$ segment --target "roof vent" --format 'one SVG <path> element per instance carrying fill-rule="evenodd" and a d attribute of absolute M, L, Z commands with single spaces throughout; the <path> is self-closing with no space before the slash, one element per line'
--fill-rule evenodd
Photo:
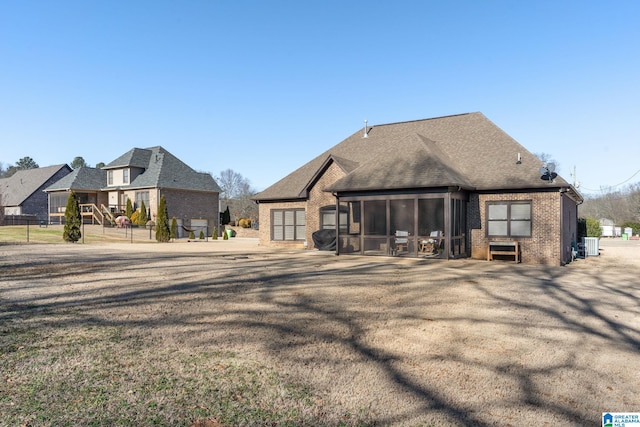
<path fill-rule="evenodd" d="M 368 136 L 368 131 L 367 124 L 368 122 L 366 118 L 364 121 L 365 126 L 364 127 L 364 131 L 363 138 L 367 138 Z"/>

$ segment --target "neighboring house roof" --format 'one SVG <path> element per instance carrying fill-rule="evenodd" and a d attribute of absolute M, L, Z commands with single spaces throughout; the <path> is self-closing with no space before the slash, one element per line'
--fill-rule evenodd
<path fill-rule="evenodd" d="M 99 191 L 104 185 L 106 181 L 107 173 L 105 170 L 88 167 L 81 167 L 74 170 L 68 175 L 46 188 L 44 191 L 48 192 L 55 191 Z"/>
<path fill-rule="evenodd" d="M 346 176 L 323 190 L 336 192 L 411 189 L 457 186 L 477 191 L 562 188 L 571 186 L 559 175 L 552 184 L 541 179 L 539 171 L 543 163 L 534 155 L 490 121 L 480 112 L 368 127 L 366 139 L 362 129 L 293 172 L 255 196 L 254 200 L 289 200 L 305 198 L 311 184 L 315 182 L 314 177 L 332 159 L 345 170 Z M 519 153 L 521 162 L 517 163 Z"/>
<path fill-rule="evenodd" d="M 145 149 L 135 148 L 121 156 L 104 167 L 105 170 L 132 167 L 145 169 L 143 173 L 135 177 L 131 183 L 127 185 L 118 186 L 118 188 L 125 189 L 148 188 L 165 188 L 202 191 L 221 192 L 220 188 L 211 175 L 207 173 L 197 172 L 162 147 L 157 146 Z M 106 187 L 102 184 L 102 190 L 107 191 L 114 187 Z"/>
<path fill-rule="evenodd" d="M 66 163 L 61 165 L 56 165 L 16 171 L 11 177 L 0 179 L 0 199 L 3 206 L 20 206 L 32 195 L 37 191 L 62 169 L 72 170 Z"/>

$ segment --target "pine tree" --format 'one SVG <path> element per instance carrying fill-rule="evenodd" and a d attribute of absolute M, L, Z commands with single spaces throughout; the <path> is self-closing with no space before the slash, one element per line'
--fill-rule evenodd
<path fill-rule="evenodd" d="M 168 220 L 168 212 L 166 204 L 165 196 L 162 194 L 158 208 L 157 222 L 156 227 L 156 240 L 159 242 L 168 242 L 170 239 L 170 230 Z"/>
<path fill-rule="evenodd" d="M 222 224 L 224 224 L 225 225 L 230 223 L 231 222 L 230 211 L 228 206 L 227 205 L 226 209 L 223 214 L 222 219 Z"/>
<path fill-rule="evenodd" d="M 65 241 L 74 243 L 81 239 L 81 227 L 82 219 L 78 200 L 75 193 L 71 192 L 68 199 L 65 211 L 65 223 L 64 227 L 63 238 Z"/>
<path fill-rule="evenodd" d="M 172 239 L 176 239 L 178 236 L 177 219 L 174 217 L 173 217 L 171 222 L 170 231 L 170 238 Z"/>
<path fill-rule="evenodd" d="M 130 220 L 131 218 L 131 217 L 134 211 L 133 208 L 132 203 L 130 198 L 127 198 L 125 214 Z"/>
<path fill-rule="evenodd" d="M 204 240 L 205 237 L 204 232 L 202 229 L 199 234 L 199 238 L 200 240 Z"/>
<path fill-rule="evenodd" d="M 212 235 L 212 239 L 217 240 L 218 238 L 218 230 L 216 226 L 213 227 Z"/>
<path fill-rule="evenodd" d="M 146 225 L 147 221 L 148 221 L 147 212 L 145 204 L 143 199 L 143 201 L 141 201 L 140 209 L 140 213 L 138 217 L 138 221 L 137 224 L 142 226 Z"/>

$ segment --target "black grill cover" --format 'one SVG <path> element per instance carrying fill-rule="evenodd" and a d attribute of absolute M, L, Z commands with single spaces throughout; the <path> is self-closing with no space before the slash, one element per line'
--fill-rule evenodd
<path fill-rule="evenodd" d="M 322 251 L 331 251 L 336 249 L 336 230 L 330 229 L 324 229 L 312 233 L 312 237 L 314 244 L 315 248 Z"/>

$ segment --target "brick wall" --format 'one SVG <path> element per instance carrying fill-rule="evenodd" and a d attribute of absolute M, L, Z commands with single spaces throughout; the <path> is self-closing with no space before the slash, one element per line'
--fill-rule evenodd
<path fill-rule="evenodd" d="M 259 209 L 260 226 L 259 229 L 259 243 L 261 246 L 284 247 L 304 248 L 304 241 L 271 241 L 271 211 L 275 209 L 306 209 L 306 201 L 297 201 L 295 202 L 277 202 L 271 203 L 267 202 L 263 202 L 258 205 Z M 309 226 L 307 221 L 307 231 Z"/>
<path fill-rule="evenodd" d="M 183 220 L 183 224 L 186 228 L 191 226 L 191 219 L 207 219 L 208 225 L 208 234 L 210 234 L 214 226 L 219 227 L 219 206 L 218 201 L 219 197 L 218 193 L 163 189 L 160 194 L 165 196 L 169 220 L 175 217 Z M 153 215 L 157 215 L 157 204 L 159 200 L 156 195 L 157 191 L 150 191 L 150 204 L 152 204 L 152 218 L 157 219 Z"/>
<path fill-rule="evenodd" d="M 308 249 L 314 248 L 312 237 L 312 233 L 320 229 L 320 208 L 328 206 L 336 207 L 336 199 L 332 193 L 324 191 L 327 187 L 335 182 L 339 179 L 345 176 L 344 171 L 333 162 L 311 189 L 309 193 L 309 198 L 307 206 L 307 233 Z"/>
<path fill-rule="evenodd" d="M 503 240 L 517 240 L 521 243 L 522 263 L 556 265 L 560 265 L 563 258 L 561 254 L 561 198 L 558 192 L 535 192 L 529 193 L 471 194 L 468 212 L 468 223 L 471 235 L 471 257 L 477 259 L 486 259 L 489 240 L 499 240 L 494 238 L 490 239 L 486 237 L 486 220 L 485 216 L 486 208 L 486 202 L 493 201 L 519 201 L 532 200 L 532 237 L 519 237 L 515 239 L 507 238 Z"/>
<path fill-rule="evenodd" d="M 301 241 L 271 241 L 271 210 L 278 209 L 297 209 L 301 208 L 305 209 L 306 221 L 306 236 L 307 248 L 312 250 L 313 246 L 312 233 L 320 229 L 320 208 L 327 206 L 335 206 L 336 200 L 332 194 L 324 191 L 325 188 L 346 175 L 341 168 L 332 162 L 316 183 L 312 187 L 309 191 L 308 201 L 283 202 L 271 203 L 264 202 L 259 204 L 259 208 L 260 228 L 259 233 L 260 245 L 280 247 L 292 247 L 303 248 L 305 244 Z"/>

